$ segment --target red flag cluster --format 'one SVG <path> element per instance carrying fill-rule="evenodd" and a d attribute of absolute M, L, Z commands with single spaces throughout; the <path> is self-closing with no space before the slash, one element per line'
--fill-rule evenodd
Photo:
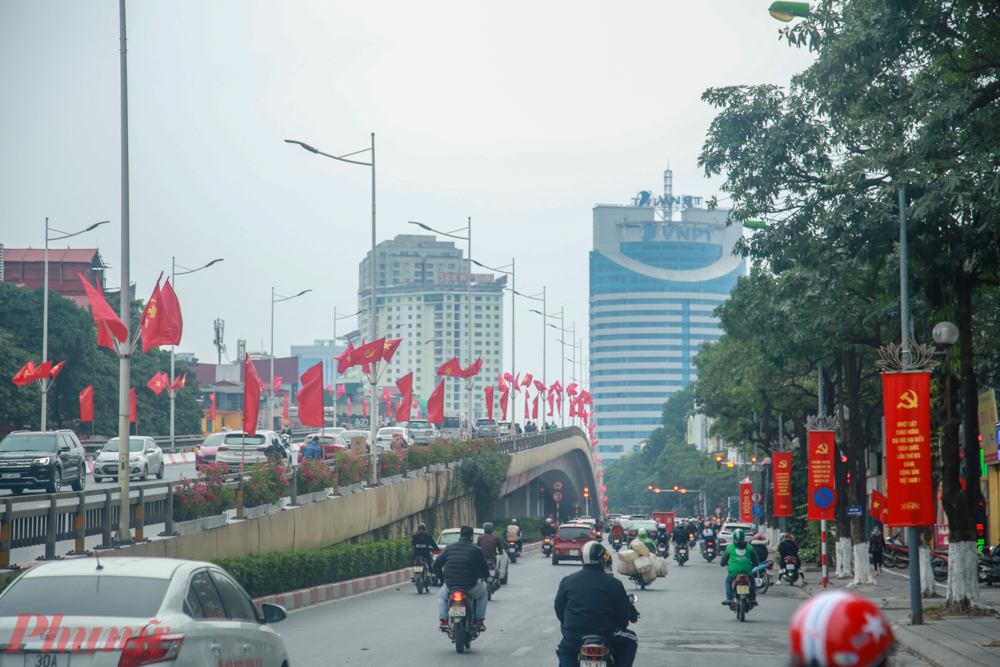
<path fill-rule="evenodd" d="M 482 358 L 478 359 L 470 365 L 468 369 L 462 369 L 458 359 L 454 357 L 438 368 L 437 375 L 450 377 L 467 378 L 473 377 L 479 374 L 483 364 Z"/>
<path fill-rule="evenodd" d="M 95 324 L 97 325 L 98 345 L 114 349 L 114 339 L 121 343 L 126 341 L 128 332 L 121 320 L 114 312 L 105 300 L 98 280 L 96 289 L 78 272 L 79 277 L 87 294 Z"/>
<path fill-rule="evenodd" d="M 183 322 L 179 303 L 168 278 L 161 289 L 158 279 L 154 290 L 143 311 L 140 321 L 140 326 L 143 342 L 143 351 L 144 355 L 151 348 L 163 345 L 176 345 L 180 343 L 183 326 Z"/>
<path fill-rule="evenodd" d="M 147 382 L 147 386 L 158 396 L 162 391 L 168 387 L 169 383 L 169 377 L 162 371 L 156 374 Z"/>
<path fill-rule="evenodd" d="M 64 365 L 66 361 L 53 365 L 52 361 L 48 361 L 36 368 L 33 362 L 29 360 L 12 378 L 12 382 L 19 387 L 34 381 L 48 378 L 53 380 L 57 377 Z"/>
<path fill-rule="evenodd" d="M 362 345 L 356 348 L 349 341 L 347 350 L 337 357 L 338 364 L 337 373 L 341 374 L 351 367 L 361 365 L 364 373 L 370 373 L 370 364 L 380 361 L 390 361 L 401 342 L 401 339 L 389 340 L 384 338 L 368 343 L 362 342 Z"/>

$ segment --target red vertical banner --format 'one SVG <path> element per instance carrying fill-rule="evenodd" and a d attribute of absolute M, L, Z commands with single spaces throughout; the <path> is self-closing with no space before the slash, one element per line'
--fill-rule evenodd
<path fill-rule="evenodd" d="M 883 392 L 886 438 L 886 492 L 888 508 L 888 524 L 895 526 L 926 526 L 935 524 L 930 448 L 930 374 L 926 372 L 883 373 Z"/>
<path fill-rule="evenodd" d="M 740 482 L 740 523 L 753 523 L 752 506 L 752 497 L 753 489 L 751 481 Z"/>
<path fill-rule="evenodd" d="M 817 488 L 825 487 L 835 491 L 834 468 L 835 438 L 835 431 L 815 431 L 808 431 L 808 520 L 820 520 L 824 518 L 821 508 L 814 503 L 814 495 Z"/>
<path fill-rule="evenodd" d="M 772 464 L 774 496 L 773 501 L 773 517 L 793 517 L 793 509 L 791 495 L 791 482 L 792 456 L 791 452 L 778 453 L 772 453 Z"/>

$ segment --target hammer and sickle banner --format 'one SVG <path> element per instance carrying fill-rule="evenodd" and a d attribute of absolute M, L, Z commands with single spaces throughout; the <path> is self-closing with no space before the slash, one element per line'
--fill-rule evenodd
<path fill-rule="evenodd" d="M 835 488 L 834 469 L 835 431 L 821 431 L 816 430 L 808 432 L 808 509 L 807 520 L 820 520 L 824 518 L 822 510 L 814 503 L 814 496 L 816 489 L 820 487 Z"/>
<path fill-rule="evenodd" d="M 751 481 L 742 481 L 740 484 L 740 523 L 754 523 L 752 512 L 752 499 L 753 489 Z"/>
<path fill-rule="evenodd" d="M 930 374 L 926 372 L 883 373 L 883 393 L 886 440 L 886 470 L 887 522 L 893 526 L 925 526 L 934 524 L 933 486 L 931 475 L 930 434 Z"/>
<path fill-rule="evenodd" d="M 773 464 L 773 483 L 774 493 L 773 516 L 778 517 L 793 517 L 793 509 L 791 497 L 791 482 L 792 456 L 791 452 L 776 452 L 772 454 Z"/>

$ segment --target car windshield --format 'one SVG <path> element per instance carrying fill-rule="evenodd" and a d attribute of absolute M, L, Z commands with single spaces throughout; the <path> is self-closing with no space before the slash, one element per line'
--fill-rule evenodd
<path fill-rule="evenodd" d="M 56 447 L 56 438 L 55 434 L 49 433 L 17 433 L 10 434 L 0 442 L 0 452 L 41 451 L 55 451 Z"/>
<path fill-rule="evenodd" d="M 477 419 L 477 424 L 482 426 L 491 425 L 492 422 L 488 419 Z"/>
<path fill-rule="evenodd" d="M 637 531 L 644 530 L 648 533 L 653 533 L 657 532 L 657 524 L 654 522 L 634 522 L 630 529 L 633 529 Z"/>
<path fill-rule="evenodd" d="M 560 539 L 588 539 L 591 535 L 591 531 L 589 527 L 583 526 L 578 527 L 564 527 L 559 529 L 558 535 Z"/>
<path fill-rule="evenodd" d="M 166 579 L 94 575 L 94 576 L 23 577 L 11 585 L 0 597 L 0 617 L 13 617 L 19 614 L 27 614 L 95 617 L 126 617 L 150 619 L 157 615 L 170 582 Z"/>
<path fill-rule="evenodd" d="M 460 537 L 460 533 L 456 531 L 457 532 L 445 533 L 441 534 L 436 541 L 440 545 L 446 545 L 456 543 Z"/>
<path fill-rule="evenodd" d="M 369 436 L 368 432 L 356 431 L 345 431 L 341 433 L 341 437 L 347 442 L 350 442 L 351 438 L 356 437 L 361 437 L 367 440 Z"/>
<path fill-rule="evenodd" d="M 429 423 L 424 421 L 416 422 L 411 421 L 407 426 L 411 429 L 429 429 L 433 428 Z"/>
<path fill-rule="evenodd" d="M 377 435 L 377 438 L 387 438 L 391 439 L 397 435 L 402 436 L 404 431 L 401 428 L 393 427 L 390 428 L 384 428 L 380 429 Z"/>
<path fill-rule="evenodd" d="M 227 446 L 240 445 L 244 444 L 248 446 L 266 445 L 266 437 L 260 433 L 253 436 L 244 436 L 244 434 L 240 432 L 235 433 L 227 433 L 224 437 L 224 442 Z"/>
<path fill-rule="evenodd" d="M 206 437 L 203 442 L 201 446 L 206 447 L 216 447 L 222 444 L 224 439 L 224 434 L 219 433 L 217 434 L 211 434 Z"/>
<path fill-rule="evenodd" d="M 143 449 L 145 438 L 136 438 L 134 437 L 129 439 L 129 452 L 141 452 Z M 107 442 L 102 451 L 109 452 L 119 452 L 119 438 L 113 438 Z"/>

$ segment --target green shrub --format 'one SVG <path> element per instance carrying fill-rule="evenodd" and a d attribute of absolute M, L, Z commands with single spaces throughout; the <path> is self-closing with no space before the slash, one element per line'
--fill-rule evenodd
<path fill-rule="evenodd" d="M 477 497 L 475 502 L 478 522 L 489 520 L 492 516 L 493 509 L 506 480 L 509 463 L 509 456 L 498 454 L 488 447 L 479 450 L 476 454 L 467 455 L 456 468 L 455 483 L 459 492 L 475 491 Z"/>
<path fill-rule="evenodd" d="M 257 507 L 263 505 L 276 503 L 283 496 L 287 493 L 289 483 L 285 476 L 286 470 L 280 463 L 273 460 L 269 460 L 255 463 L 249 470 L 249 477 L 243 481 L 243 507 Z"/>
<path fill-rule="evenodd" d="M 179 486 L 175 488 L 173 500 L 173 521 L 187 521 L 206 516 L 218 515 L 233 505 L 235 498 L 235 490 L 225 486 L 225 479 L 228 474 L 228 468 L 225 463 L 216 462 L 200 470 L 198 480 L 193 482 L 185 477 Z"/>
<path fill-rule="evenodd" d="M 544 523 L 544 519 L 539 519 L 527 517 L 518 517 L 517 522 L 522 531 L 522 539 L 525 544 L 532 542 L 536 542 L 541 540 L 541 528 Z M 510 523 L 512 519 L 506 518 L 494 519 L 495 531 L 502 538 L 505 534 L 506 528 Z"/>
<path fill-rule="evenodd" d="M 231 574 L 247 591 L 252 597 L 259 597 L 368 576 L 407 567 L 411 563 L 410 538 L 337 545 L 319 550 L 292 553 L 276 552 L 262 555 L 254 554 L 236 558 L 220 559 L 213 561 Z"/>
<path fill-rule="evenodd" d="M 333 475 L 327 464 L 321 461 L 309 459 L 302 462 L 299 466 L 296 472 L 297 484 L 297 491 L 301 493 L 310 493 L 322 491 L 333 484 Z"/>

